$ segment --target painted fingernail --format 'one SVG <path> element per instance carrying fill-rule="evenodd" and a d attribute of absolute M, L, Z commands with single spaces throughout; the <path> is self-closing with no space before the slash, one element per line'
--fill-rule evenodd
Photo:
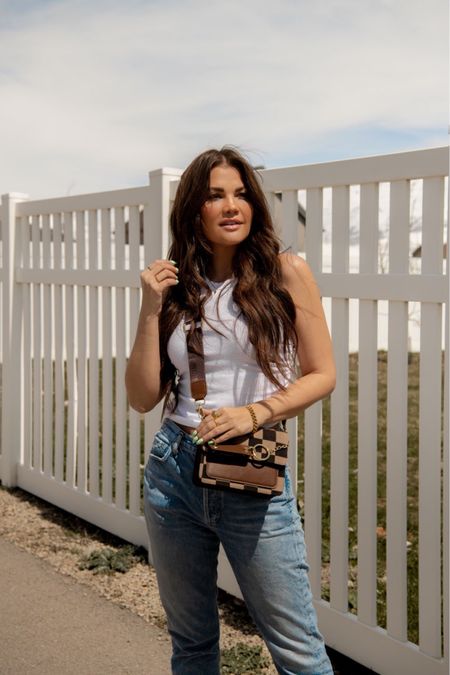
<path fill-rule="evenodd" d="M 199 438 L 196 440 L 196 444 L 202 444 L 204 442 L 203 439 L 204 438 Z"/>
<path fill-rule="evenodd" d="M 173 260 L 169 260 L 167 261 L 173 264 L 173 265 L 177 265 L 177 262 Z"/>
<path fill-rule="evenodd" d="M 209 441 L 208 442 L 209 445 L 214 445 L 215 441 L 214 443 L 214 440 L 211 440 Z"/>
<path fill-rule="evenodd" d="M 191 433 L 191 438 L 193 438 L 193 439 L 197 437 L 197 433 L 195 431 Z"/>

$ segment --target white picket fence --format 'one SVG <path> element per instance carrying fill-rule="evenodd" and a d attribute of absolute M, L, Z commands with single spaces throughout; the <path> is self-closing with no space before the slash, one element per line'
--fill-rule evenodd
<path fill-rule="evenodd" d="M 310 576 L 320 627 L 328 644 L 382 674 L 443 675 L 449 667 L 448 574 L 448 367 L 442 388 L 442 362 L 443 308 L 448 301 L 448 262 L 443 259 L 448 163 L 447 147 L 405 153 L 262 171 L 265 190 L 285 244 L 305 253 L 326 302 L 338 370 L 337 386 L 331 397 L 331 450 L 330 601 L 322 599 L 322 402 L 305 411 L 304 484 L 303 501 Z M 142 471 L 161 412 L 160 408 L 142 417 L 128 407 L 124 385 L 125 361 L 132 345 L 140 304 L 139 272 L 150 260 L 166 255 L 168 244 L 167 217 L 181 171 L 164 169 L 150 173 L 150 186 L 112 192 L 34 201 L 22 195 L 3 195 L 1 207 L 1 313 L 2 409 L 0 476 L 4 485 L 17 485 L 136 544 L 148 546 L 142 511 Z M 407 640 L 407 581 L 408 339 L 411 329 L 409 303 L 420 303 L 419 560 L 419 645 Z M 387 629 L 377 624 L 377 355 L 380 348 L 380 304 L 388 306 L 387 332 L 388 370 L 386 531 Z M 358 307 L 358 582 L 357 615 L 348 609 L 349 377 L 349 327 L 355 302 Z M 421 264 L 411 266 L 411 183 L 420 186 L 422 246 Z M 379 234 L 381 194 L 388 205 L 388 248 L 380 268 Z M 239 595 L 239 590 L 222 550 L 219 565 L 220 586 Z M 357 222 L 358 270 L 349 267 L 350 228 Z M 306 233 L 297 222 L 298 196 L 306 206 Z M 289 421 L 292 446 L 296 446 L 297 420 Z M 140 211 L 143 215 L 143 246 L 139 236 Z M 331 247 L 331 266 L 323 258 L 327 247 Z M 293 452 L 290 463 L 296 475 L 297 459 Z M 444 429 L 440 421 L 444 401 Z M 448 354 L 448 329 L 444 339 Z"/>

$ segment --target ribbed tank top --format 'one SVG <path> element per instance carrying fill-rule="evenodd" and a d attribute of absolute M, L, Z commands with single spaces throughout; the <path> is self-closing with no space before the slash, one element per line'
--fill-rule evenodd
<path fill-rule="evenodd" d="M 257 363 L 255 349 L 248 339 L 247 325 L 232 297 L 232 291 L 236 280 L 232 278 L 222 282 L 215 282 L 205 279 L 213 292 L 204 305 L 205 316 L 213 327 L 220 331 L 222 335 L 215 331 L 203 320 L 202 325 L 207 391 L 204 408 L 210 409 L 240 406 L 269 397 L 279 389 L 264 374 Z M 165 410 L 165 415 L 177 423 L 195 427 L 200 423 L 191 394 L 189 367 L 186 340 L 182 319 L 168 340 L 168 355 L 179 374 L 179 390 L 178 405 L 172 413 Z M 282 371 L 275 370 L 278 379 L 286 385 L 296 378 L 296 360 L 293 348 L 291 348 L 288 362 Z"/>

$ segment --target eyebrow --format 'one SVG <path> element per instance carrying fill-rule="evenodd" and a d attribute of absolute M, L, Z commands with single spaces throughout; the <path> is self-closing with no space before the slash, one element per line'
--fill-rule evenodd
<path fill-rule="evenodd" d="M 223 193 L 224 191 L 224 189 L 220 187 L 214 187 L 212 186 L 208 189 L 211 191 Z M 239 192 L 246 191 L 246 190 L 245 186 L 241 186 L 243 187 L 236 188 L 235 192 Z"/>

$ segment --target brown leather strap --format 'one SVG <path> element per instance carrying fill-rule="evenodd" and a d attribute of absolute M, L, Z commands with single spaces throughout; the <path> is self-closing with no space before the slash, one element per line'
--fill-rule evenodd
<path fill-rule="evenodd" d="M 227 445 L 225 441 L 225 444 L 220 446 L 220 450 L 224 452 L 238 453 L 239 454 L 250 455 L 251 453 L 248 447 L 249 446 L 236 444 L 232 445 Z M 176 422 L 177 426 L 178 426 L 184 431 L 190 435 L 195 429 L 195 427 L 190 427 Z"/>
<path fill-rule="evenodd" d="M 191 386 L 191 394 L 195 401 L 204 400 L 206 397 L 207 390 L 204 363 L 203 338 L 202 334 L 201 321 L 199 316 L 194 322 L 194 329 L 191 333 L 191 327 L 192 321 L 185 318 L 184 326 L 186 335 L 187 346 Z"/>
<path fill-rule="evenodd" d="M 242 445 L 234 444 L 230 445 L 225 441 L 219 445 L 217 449 L 221 452 L 251 456 L 252 452 L 248 445 Z M 211 449 L 216 450 L 215 447 Z"/>

